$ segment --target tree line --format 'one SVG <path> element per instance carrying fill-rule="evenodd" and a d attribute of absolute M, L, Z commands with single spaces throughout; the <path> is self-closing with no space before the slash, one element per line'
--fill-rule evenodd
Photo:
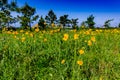
<path fill-rule="evenodd" d="M 43 29 L 45 29 L 49 27 L 51 28 L 56 25 L 58 26 L 56 27 L 64 27 L 62 28 L 70 27 L 74 29 L 81 27 L 88 28 L 95 28 L 95 24 L 94 19 L 95 17 L 92 15 L 89 16 L 86 21 L 83 21 L 79 27 L 78 24 L 78 18 L 72 19 L 67 18 L 70 16 L 67 14 L 65 14 L 61 16 L 58 19 L 57 17 L 53 10 L 50 10 L 46 16 L 45 15 L 45 19 L 43 16 L 40 16 L 35 14 L 36 12 L 36 8 L 35 8 L 31 6 L 27 3 L 24 4 L 24 6 L 20 7 L 17 5 L 17 1 L 16 0 L 12 0 L 9 4 L 8 1 L 9 0 L 1 0 L 0 3 L 0 27 L 1 29 L 5 27 L 7 28 L 11 28 L 16 26 L 11 26 L 11 25 L 16 23 L 19 22 L 21 27 L 19 28 L 24 29 L 30 29 L 31 31 L 31 24 L 36 21 L 38 20 L 38 28 Z M 114 20 L 112 19 L 105 21 L 104 26 L 106 28 L 110 28 L 111 26 L 110 27 L 110 22 Z M 13 12 L 20 14 L 16 16 L 18 17 L 13 17 L 12 13 L 11 15 L 12 12 Z M 119 23 L 117 27 L 120 27 L 120 25 Z"/>

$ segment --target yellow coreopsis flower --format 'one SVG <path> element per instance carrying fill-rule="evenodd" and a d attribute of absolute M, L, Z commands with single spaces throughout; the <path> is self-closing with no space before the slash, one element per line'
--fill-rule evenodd
<path fill-rule="evenodd" d="M 42 33 L 46 33 L 45 29 L 44 31 L 43 29 Z"/>
<path fill-rule="evenodd" d="M 28 32 L 24 33 L 27 35 L 30 33 Z"/>
<path fill-rule="evenodd" d="M 99 80 L 103 80 L 102 75 Z"/>
<path fill-rule="evenodd" d="M 64 64 L 65 62 L 64 58 L 61 62 L 61 64 Z"/>
<path fill-rule="evenodd" d="M 68 37 L 68 34 L 64 34 L 63 40 L 66 41 L 67 41 Z"/>
<path fill-rule="evenodd" d="M 79 51 L 80 54 L 84 54 L 84 50 L 82 49 L 80 50 Z"/>
<path fill-rule="evenodd" d="M 14 38 L 17 38 L 15 35 Z"/>
<path fill-rule="evenodd" d="M 74 34 L 74 40 L 78 39 L 79 35 L 80 34 Z"/>
<path fill-rule="evenodd" d="M 92 38 L 91 36 L 91 41 L 95 42 L 96 40 L 94 36 Z"/>
<path fill-rule="evenodd" d="M 88 46 L 91 46 L 92 44 L 91 40 L 88 41 Z"/>
<path fill-rule="evenodd" d="M 30 36 L 33 37 L 33 34 L 31 32 Z"/>
<path fill-rule="evenodd" d="M 36 31 L 34 32 L 39 32 L 39 28 L 38 28 L 34 30 Z"/>
<path fill-rule="evenodd" d="M 16 31 L 14 32 L 12 33 L 16 35 L 19 33 Z"/>
<path fill-rule="evenodd" d="M 77 63 L 78 65 L 82 66 L 83 65 L 83 61 L 82 60 L 78 60 Z"/>
<path fill-rule="evenodd" d="M 53 34 L 54 31 L 52 30 L 51 29 L 50 34 Z"/>
<path fill-rule="evenodd" d="M 48 39 L 44 38 L 44 42 L 48 41 L 46 40 Z"/>
<path fill-rule="evenodd" d="M 24 42 L 26 38 L 24 37 L 21 38 L 22 42 Z"/>
<path fill-rule="evenodd" d="M 56 30 L 59 32 L 60 30 L 60 28 Z"/>
<path fill-rule="evenodd" d="M 11 34 L 11 31 L 7 31 L 7 34 Z"/>
<path fill-rule="evenodd" d="M 88 31 L 86 31 L 85 34 L 88 35 L 91 33 Z"/>
<path fill-rule="evenodd" d="M 23 31 L 25 30 L 20 30 L 21 33 L 25 32 Z"/>

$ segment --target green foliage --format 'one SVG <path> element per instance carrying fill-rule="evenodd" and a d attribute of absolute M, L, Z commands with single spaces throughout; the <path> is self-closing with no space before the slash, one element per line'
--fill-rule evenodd
<path fill-rule="evenodd" d="M 87 29 L 89 30 L 83 30 L 77 31 L 71 30 L 73 31 L 66 30 L 62 30 L 60 33 L 58 30 L 52 31 L 54 30 L 48 31 L 32 32 L 23 30 L 17 31 L 6 31 L 2 30 L 2 32 L 0 35 L 0 79 L 3 80 L 17 80 L 21 79 L 26 80 L 78 80 L 98 80 L 102 79 L 107 80 L 115 80 L 120 78 L 120 72 L 119 68 L 120 60 L 120 48 L 119 50 L 120 44 L 120 30 L 115 29 L 109 30 L 111 29 L 105 30 L 97 29 L 93 31 L 92 29 Z M 80 65 L 76 62 L 80 60 L 84 61 L 82 65 Z M 81 55 L 79 50 L 83 50 L 85 52 Z M 88 43 L 90 40 L 92 44 L 88 45 Z M 63 40 L 63 37 L 65 37 L 66 41 Z M 80 36 L 75 36 L 78 35 Z"/>
<path fill-rule="evenodd" d="M 39 16 L 38 15 L 34 16 L 36 10 L 34 9 L 36 8 L 33 8 L 26 3 L 25 5 L 18 10 L 18 12 L 22 13 L 22 16 L 18 16 L 18 17 L 20 20 L 21 26 L 25 27 L 23 28 L 26 29 L 30 28 L 31 30 L 31 24 L 32 22 L 37 20 Z"/>
<path fill-rule="evenodd" d="M 110 28 L 110 22 L 114 20 L 115 19 L 110 19 L 106 21 L 105 20 L 104 27 L 106 28 Z"/>
<path fill-rule="evenodd" d="M 63 27 L 64 29 L 66 25 L 70 23 L 70 20 L 68 19 L 68 15 L 62 15 L 64 16 L 60 16 L 59 23 L 63 25 Z"/>
<path fill-rule="evenodd" d="M 120 22 L 118 25 L 119 29 L 120 27 Z"/>
<path fill-rule="evenodd" d="M 12 0 L 10 4 L 10 10 L 12 11 L 16 11 L 18 7 L 17 2 L 16 0 Z"/>
<path fill-rule="evenodd" d="M 87 18 L 87 21 L 86 22 L 89 28 L 94 28 L 95 22 L 94 21 L 94 17 L 95 16 L 91 15 Z"/>
<path fill-rule="evenodd" d="M 80 26 L 80 28 L 87 28 L 87 25 L 85 21 L 83 21 Z"/>
<path fill-rule="evenodd" d="M 50 10 L 48 13 L 48 14 L 45 18 L 46 22 L 50 25 L 53 23 L 56 23 L 57 19 L 56 14 L 52 11 L 54 10 Z"/>
<path fill-rule="evenodd" d="M 0 8 L 2 8 L 2 7 L 7 5 L 8 4 L 8 0 L 0 0 Z"/>
<path fill-rule="evenodd" d="M 0 25 L 2 25 L 8 27 L 9 27 L 9 25 L 11 22 L 13 18 L 12 17 L 9 10 L 5 9 L 7 10 L 4 10 L 0 12 L 1 20 L 1 24 Z"/>
<path fill-rule="evenodd" d="M 78 23 L 78 18 L 76 19 L 71 19 L 71 24 L 73 29 L 75 29 L 79 26 L 77 25 Z"/>
<path fill-rule="evenodd" d="M 16 22 L 16 18 L 12 17 L 11 12 L 14 8 L 14 12 L 17 7 L 17 3 L 14 1 L 13 1 L 9 4 L 7 0 L 1 0 L 1 1 L 0 4 L 1 2 L 0 7 L 0 12 L 1 10 L 0 15 L 0 19 L 1 17 L 0 22 L 0 27 L 4 26 L 5 27 L 10 27 L 10 24 L 12 24 Z"/>
<path fill-rule="evenodd" d="M 40 28 L 41 29 L 45 29 L 46 27 L 46 23 L 43 17 L 41 16 L 40 20 L 39 20 L 38 24 Z"/>

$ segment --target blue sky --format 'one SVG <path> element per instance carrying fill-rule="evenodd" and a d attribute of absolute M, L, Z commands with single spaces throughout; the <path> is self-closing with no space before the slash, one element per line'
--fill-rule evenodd
<path fill-rule="evenodd" d="M 79 24 L 83 21 L 85 21 L 89 15 L 93 14 L 95 17 L 95 21 L 97 26 L 99 26 L 103 25 L 106 20 L 109 19 L 113 19 L 114 17 L 114 21 L 110 23 L 112 24 L 111 25 L 117 26 L 120 21 L 120 0 L 17 0 L 18 5 L 20 6 L 24 5 L 25 2 L 27 2 L 30 6 L 35 7 L 36 7 L 36 13 L 40 15 L 44 15 L 43 16 L 47 15 L 47 14 L 50 9 L 54 10 L 55 13 L 58 17 L 65 14 L 69 14 L 69 18 L 79 18 Z"/>

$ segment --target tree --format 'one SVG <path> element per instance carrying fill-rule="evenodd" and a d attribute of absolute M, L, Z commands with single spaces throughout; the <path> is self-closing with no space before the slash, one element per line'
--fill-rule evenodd
<path fill-rule="evenodd" d="M 5 26 L 5 22 L 4 22 L 6 18 L 7 20 L 6 16 L 7 15 L 3 13 L 7 10 L 5 10 L 6 6 L 7 4 L 8 6 L 8 0 L 1 0 L 0 3 L 0 26 L 2 29 L 2 26 Z"/>
<path fill-rule="evenodd" d="M 9 27 L 10 25 L 11 19 L 12 21 L 12 16 L 10 10 L 7 9 L 3 9 L 0 13 L 1 18 L 0 21 L 1 24 L 0 25 L 1 26 Z"/>
<path fill-rule="evenodd" d="M 71 24 L 73 29 L 76 29 L 77 27 L 78 22 L 78 18 L 76 19 L 71 19 Z"/>
<path fill-rule="evenodd" d="M 62 24 L 63 28 L 65 28 L 66 24 L 69 24 L 70 22 L 69 18 L 68 20 L 68 15 L 62 15 L 64 16 L 60 16 L 59 23 Z"/>
<path fill-rule="evenodd" d="M 110 28 L 110 22 L 114 20 L 115 19 L 110 19 L 106 21 L 105 20 L 104 27 L 106 28 Z"/>
<path fill-rule="evenodd" d="M 17 1 L 16 0 L 12 0 L 10 4 L 10 10 L 13 11 L 17 11 L 18 6 L 17 5 Z"/>
<path fill-rule="evenodd" d="M 94 17 L 95 16 L 91 15 L 87 18 L 87 21 L 86 22 L 89 28 L 94 28 L 95 22 L 94 21 Z"/>
<path fill-rule="evenodd" d="M 85 21 L 82 22 L 80 27 L 82 28 L 86 28 L 87 25 Z"/>
<path fill-rule="evenodd" d="M 54 24 L 57 20 L 57 18 L 54 12 L 52 11 L 54 10 L 50 10 L 48 13 L 48 14 L 45 18 L 46 21 L 50 26 L 53 22 Z"/>
<path fill-rule="evenodd" d="M 27 29 L 29 27 L 31 31 L 31 24 L 33 21 L 36 21 L 38 19 L 39 16 L 38 15 L 35 15 L 35 12 L 36 11 L 35 8 L 33 8 L 27 4 L 26 2 L 25 5 L 22 7 L 19 10 L 20 13 L 22 13 L 22 16 L 18 16 L 19 19 L 20 19 L 21 26 L 23 27 L 24 29 Z M 35 16 L 34 16 L 35 15 Z"/>
<path fill-rule="evenodd" d="M 118 25 L 119 29 L 120 27 L 120 22 Z"/>
<path fill-rule="evenodd" d="M 16 1 L 12 0 L 12 1 L 9 5 L 8 0 L 1 0 L 0 3 L 0 18 L 1 16 L 0 23 L 0 28 L 1 26 L 10 27 L 10 23 L 11 25 L 12 23 L 14 19 L 14 18 L 11 14 L 11 10 L 17 8 L 17 4 Z M 15 22 L 15 21 L 14 20 L 14 22 Z"/>
<path fill-rule="evenodd" d="M 7 5 L 8 5 L 8 0 L 0 0 L 0 5 L 1 11 L 3 7 Z"/>
<path fill-rule="evenodd" d="M 46 28 L 46 24 L 44 18 L 41 16 L 39 21 L 38 24 L 40 28 L 45 29 Z"/>

